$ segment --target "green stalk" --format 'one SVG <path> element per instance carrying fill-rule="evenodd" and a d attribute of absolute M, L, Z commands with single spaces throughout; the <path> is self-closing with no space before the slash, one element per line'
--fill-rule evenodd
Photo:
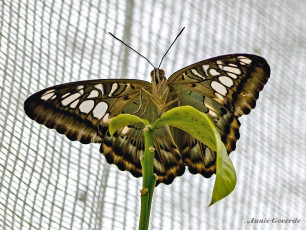
<path fill-rule="evenodd" d="M 143 179 L 143 188 L 141 191 L 141 212 L 140 217 L 139 230 L 147 230 L 149 225 L 149 222 L 151 206 L 153 193 L 156 183 L 156 179 L 153 172 L 154 149 L 153 146 L 153 132 L 151 128 L 152 127 L 146 127 L 144 130 L 145 142 L 145 150 L 143 158 L 141 160 Z"/>

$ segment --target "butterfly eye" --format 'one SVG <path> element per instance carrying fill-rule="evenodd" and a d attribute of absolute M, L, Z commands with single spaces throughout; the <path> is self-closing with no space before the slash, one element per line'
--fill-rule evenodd
<path fill-rule="evenodd" d="M 165 76 L 165 71 L 163 69 L 159 69 L 159 71 L 161 78 L 164 78 Z"/>

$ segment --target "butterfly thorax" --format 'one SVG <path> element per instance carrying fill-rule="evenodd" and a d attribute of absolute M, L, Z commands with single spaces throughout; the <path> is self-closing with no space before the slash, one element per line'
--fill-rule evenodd
<path fill-rule="evenodd" d="M 151 100 L 157 107 L 160 113 L 161 114 L 162 114 L 168 110 L 169 105 L 173 103 L 171 100 L 173 96 L 170 92 L 170 90 L 167 79 L 166 79 L 164 70 L 156 68 L 151 72 L 152 84 L 151 94 L 149 95 Z"/>

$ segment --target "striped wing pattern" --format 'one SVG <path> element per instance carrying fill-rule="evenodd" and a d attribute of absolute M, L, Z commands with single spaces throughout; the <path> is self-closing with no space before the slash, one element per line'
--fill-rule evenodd
<path fill-rule="evenodd" d="M 108 129 L 108 122 L 110 118 L 119 114 L 130 101 L 138 97 L 141 87 L 149 87 L 150 83 L 144 81 L 128 80 L 103 80 L 95 80 L 91 81 L 83 81 L 59 85 L 45 89 L 30 96 L 25 102 L 24 106 L 26 114 L 32 119 L 52 129 L 56 129 L 59 133 L 64 134 L 71 140 L 77 140 L 84 144 L 91 143 L 101 143 L 103 139 L 104 131 Z"/>
<path fill-rule="evenodd" d="M 112 136 L 107 132 L 101 146 L 100 150 L 105 156 L 108 162 L 109 163 L 113 163 L 117 165 L 119 169 L 129 171 L 136 177 L 142 176 L 142 173 L 140 159 L 142 158 L 144 151 L 144 145 L 143 124 L 138 123 L 124 127 Z M 170 128 L 167 126 L 163 126 L 154 132 L 154 146 L 156 150 L 153 164 L 154 172 L 158 178 L 157 183 L 171 184 L 176 176 L 180 176 L 185 172 L 185 167 L 178 147 L 173 137 Z M 134 101 L 127 106 L 125 108 L 122 113 L 134 114 L 145 119 L 149 120 L 151 124 L 158 118 L 160 114 L 157 111 L 156 107 L 146 94 L 142 94 L 141 100 Z"/>
<path fill-rule="evenodd" d="M 244 54 L 232 54 L 205 60 L 186 67 L 171 75 L 168 80 L 156 79 L 152 78 L 152 83 L 138 80 L 93 80 L 70 83 L 54 86 L 33 94 L 25 101 L 24 108 L 27 115 L 32 119 L 67 136 L 71 140 L 76 140 L 82 143 L 101 143 L 100 152 L 105 156 L 108 163 L 116 164 L 119 169 L 129 171 L 136 177 L 142 176 L 140 160 L 144 151 L 143 124 L 136 124 L 125 127 L 111 136 L 108 131 L 110 119 L 122 113 L 134 114 L 148 120 L 152 123 L 161 115 L 157 107 L 153 102 L 151 93 L 157 84 L 166 84 L 166 91 L 169 90 L 168 102 L 177 100 L 176 104 L 172 104 L 168 109 L 175 106 L 190 105 L 203 112 L 208 114 L 215 124 L 229 153 L 235 149 L 236 143 L 239 138 L 239 131 L 240 123 L 237 118 L 249 112 L 254 107 L 259 94 L 270 75 L 269 66 L 263 58 L 254 55 Z M 200 142 L 184 132 L 168 126 L 163 126 L 154 132 L 154 144 L 155 148 L 154 171 L 158 178 L 158 183 L 171 184 L 175 177 L 183 174 L 186 164 L 192 173 L 199 173 L 208 178 L 216 171 L 216 153 Z"/>
<path fill-rule="evenodd" d="M 168 81 L 174 92 L 179 99 L 180 105 L 191 105 L 208 115 L 214 122 L 229 153 L 235 149 L 237 140 L 239 139 L 239 131 L 240 123 L 238 119 L 241 115 L 249 113 L 255 106 L 261 90 L 262 90 L 270 75 L 270 68 L 266 61 L 261 57 L 255 55 L 245 54 L 234 54 L 216 57 L 199 62 L 178 71 L 171 76 Z M 176 139 L 179 144 L 181 153 L 184 161 L 191 173 L 200 173 L 206 177 L 210 177 L 215 172 L 216 166 L 216 153 L 200 142 L 189 135 L 184 133 L 178 135 L 180 140 Z"/>
<path fill-rule="evenodd" d="M 110 118 L 122 113 L 133 113 L 152 121 L 157 119 L 157 114 L 152 103 L 145 97 L 140 99 L 142 89 L 150 90 L 151 84 L 145 81 L 133 80 L 91 80 L 64 84 L 48 88 L 32 95 L 25 102 L 24 106 L 26 114 L 32 119 L 60 133 L 65 135 L 71 140 L 77 140 L 84 144 L 91 143 L 101 143 L 100 151 L 105 156 L 108 163 L 116 164 L 120 170 L 127 170 L 137 177 L 142 175 L 140 160 L 144 151 L 144 144 L 143 127 L 138 124 L 124 128 L 117 132 L 111 137 L 108 131 Z M 154 164 L 154 171 L 158 177 L 159 182 L 168 184 L 172 182 L 176 176 L 184 174 L 185 167 L 177 146 L 171 135 L 169 128 L 163 127 L 156 132 L 154 138 L 154 144 L 156 148 Z"/>

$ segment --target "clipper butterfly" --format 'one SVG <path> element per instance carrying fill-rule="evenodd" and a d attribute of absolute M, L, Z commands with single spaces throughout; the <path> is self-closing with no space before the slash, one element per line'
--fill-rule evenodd
<path fill-rule="evenodd" d="M 151 72 L 152 83 L 140 80 L 94 80 L 82 81 L 54 86 L 43 90 L 32 95 L 25 101 L 24 108 L 27 115 L 32 119 L 67 136 L 71 140 L 76 140 L 82 143 L 100 143 L 100 152 L 105 156 L 108 163 L 115 164 L 121 170 L 127 170 L 137 177 L 142 175 L 140 160 L 144 151 L 144 139 L 141 124 L 126 126 L 111 137 L 108 131 L 110 119 L 121 113 L 133 114 L 148 120 L 152 123 L 166 111 L 177 106 L 190 105 L 207 114 L 215 124 L 229 154 L 235 149 L 239 134 L 240 123 L 238 118 L 244 114 L 248 114 L 254 107 L 259 95 L 270 75 L 270 68 L 266 61 L 261 57 L 249 54 L 231 54 L 204 60 L 186 67 L 174 73 L 167 79 L 162 69 L 156 68 Z M 154 162 L 154 172 L 157 176 L 159 183 L 171 184 L 175 177 L 183 174 L 186 165 L 191 173 L 199 173 L 208 178 L 216 171 L 216 153 L 205 145 L 186 133 L 173 127 L 164 126 L 155 131 L 154 136 L 155 157 Z"/>

